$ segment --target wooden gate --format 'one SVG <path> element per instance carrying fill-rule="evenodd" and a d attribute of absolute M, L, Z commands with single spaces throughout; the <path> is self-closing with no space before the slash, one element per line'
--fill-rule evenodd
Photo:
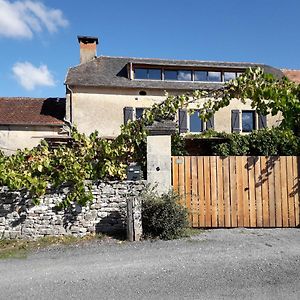
<path fill-rule="evenodd" d="M 210 228 L 223 227 L 299 227 L 299 166 L 298 162 L 300 157 L 292 156 L 232 156 L 228 157 L 212 156 L 186 156 L 184 157 L 172 157 L 173 187 L 181 197 L 181 204 L 188 208 L 191 227 L 206 227 Z"/>

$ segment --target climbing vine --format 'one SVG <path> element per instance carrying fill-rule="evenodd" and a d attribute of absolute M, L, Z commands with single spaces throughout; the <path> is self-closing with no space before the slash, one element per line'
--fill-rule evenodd
<path fill-rule="evenodd" d="M 226 84 L 222 89 L 213 91 L 195 91 L 194 93 L 177 96 L 167 96 L 165 101 L 153 105 L 150 109 L 146 109 L 141 119 L 129 122 L 121 127 L 121 133 L 116 139 L 111 141 L 100 138 L 96 131 L 89 136 L 79 133 L 76 129 L 72 129 L 72 145 L 62 145 L 56 149 L 51 149 L 45 141 L 33 149 L 18 150 L 14 155 L 8 157 L 0 153 L 0 185 L 5 185 L 12 190 L 19 190 L 23 189 L 29 192 L 34 202 L 37 203 L 40 196 L 44 195 L 50 186 L 57 188 L 67 185 L 70 191 L 64 201 L 57 204 L 62 207 L 66 207 L 73 203 L 84 205 L 93 198 L 86 180 L 109 179 L 124 179 L 126 175 L 126 167 L 131 162 L 137 162 L 143 165 L 146 161 L 146 145 L 147 127 L 155 121 L 168 120 L 174 120 L 179 108 L 186 108 L 191 102 L 195 103 L 200 99 L 213 98 L 199 108 L 203 119 L 207 119 L 216 111 L 229 104 L 231 99 L 239 98 L 243 101 L 248 98 L 253 99 L 252 105 L 264 114 L 270 112 L 274 114 L 281 112 L 283 116 L 283 126 L 299 134 L 300 122 L 299 118 L 300 108 L 299 100 L 300 88 L 286 79 L 278 80 L 269 75 L 263 74 L 261 69 L 253 70 L 249 69 L 245 74 Z M 185 154 L 184 143 L 181 137 L 177 134 L 171 139 L 175 156 Z M 219 145 L 218 152 L 227 155 L 232 153 L 232 146 Z"/>
<path fill-rule="evenodd" d="M 252 69 L 250 67 L 246 72 L 235 79 L 227 83 L 223 89 L 208 93 L 210 99 L 200 108 L 202 117 L 207 118 L 215 112 L 229 105 L 232 99 L 240 99 L 244 104 L 249 98 L 251 101 L 251 107 L 255 109 L 259 113 L 263 115 L 271 114 L 272 116 L 279 114 L 282 116 L 281 128 L 293 131 L 295 135 L 300 136 L 300 85 L 294 82 L 290 81 L 287 77 L 277 78 L 270 74 L 265 74 L 261 68 Z"/>
<path fill-rule="evenodd" d="M 121 133 L 116 139 L 111 141 L 100 138 L 97 131 L 88 136 L 79 132 L 74 128 L 71 133 L 72 141 L 71 145 L 61 145 L 57 149 L 53 149 L 44 141 L 36 147 L 30 150 L 18 150 L 13 156 L 5 156 L 0 153 L 0 185 L 4 185 L 13 190 L 25 190 L 29 192 L 34 203 L 38 203 L 40 196 L 44 195 L 49 187 L 58 188 L 67 185 L 70 191 L 64 201 L 57 204 L 62 207 L 66 207 L 73 203 L 84 205 L 93 198 L 87 181 L 101 179 L 124 179 L 126 176 L 126 167 L 131 162 L 137 162 L 143 165 L 146 160 L 146 148 L 147 126 L 152 124 L 153 122 L 167 119 L 173 121 L 179 107 L 187 106 L 191 99 L 186 95 L 182 96 L 168 96 L 164 102 L 155 105 L 146 111 L 141 119 L 135 121 L 131 121 L 121 127 Z M 181 140 L 176 137 L 173 142 L 176 144 Z"/>

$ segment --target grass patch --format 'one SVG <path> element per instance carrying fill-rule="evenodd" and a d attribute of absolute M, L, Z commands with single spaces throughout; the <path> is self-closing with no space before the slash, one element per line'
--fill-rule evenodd
<path fill-rule="evenodd" d="M 173 239 L 187 238 L 187 241 L 192 241 L 191 237 L 205 233 L 206 230 L 202 229 L 194 228 L 188 228 L 190 227 L 183 229 L 182 234 L 178 237 L 177 237 Z M 145 240 L 155 241 L 159 240 L 159 237 L 154 238 L 148 237 L 144 237 Z"/>
<path fill-rule="evenodd" d="M 57 237 L 45 237 L 35 240 L 12 240 L 4 239 L 0 240 L 0 259 L 8 259 L 13 258 L 22 259 L 26 258 L 29 253 L 35 250 L 43 249 L 51 246 L 64 245 L 70 245 L 77 244 L 97 239 L 102 239 L 105 235 L 97 234 L 95 235 L 89 235 L 82 237 L 67 236 Z"/>
<path fill-rule="evenodd" d="M 205 232 L 205 230 L 196 228 L 186 228 L 184 231 L 184 237 L 189 237 L 201 234 Z"/>
<path fill-rule="evenodd" d="M 205 233 L 205 230 L 196 228 L 186 228 L 184 233 L 184 237 L 188 238 L 187 239 L 187 242 L 192 243 L 201 243 L 204 241 L 202 240 L 194 239 L 191 237 Z"/>

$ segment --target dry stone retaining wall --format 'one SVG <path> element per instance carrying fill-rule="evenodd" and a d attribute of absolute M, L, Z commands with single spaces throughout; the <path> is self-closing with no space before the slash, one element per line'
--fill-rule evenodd
<path fill-rule="evenodd" d="M 85 207 L 76 205 L 66 210 L 58 211 L 55 205 L 65 198 L 68 192 L 68 188 L 66 187 L 59 190 L 51 191 L 41 198 L 40 206 L 33 206 L 27 194 L 19 191 L 11 192 L 5 187 L 0 187 L 0 238 L 28 238 L 32 239 L 45 236 L 57 236 L 70 235 L 81 236 L 92 233 L 113 233 L 126 231 L 126 221 L 127 203 L 128 199 L 133 199 L 134 206 L 133 213 L 133 222 L 138 225 L 136 230 L 141 230 L 141 208 L 139 195 L 146 185 L 144 181 L 113 181 L 109 182 L 96 182 L 92 184 L 93 201 Z M 141 232 L 136 233 L 141 235 Z"/>

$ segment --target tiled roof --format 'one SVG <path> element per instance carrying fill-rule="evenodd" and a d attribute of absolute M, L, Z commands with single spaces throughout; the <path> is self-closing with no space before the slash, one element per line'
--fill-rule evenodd
<path fill-rule="evenodd" d="M 282 71 L 286 77 L 287 77 L 292 81 L 297 82 L 295 83 L 300 83 L 300 70 L 283 69 L 282 70 Z"/>
<path fill-rule="evenodd" d="M 128 74 L 127 67 L 128 63 L 148 65 L 176 67 L 185 68 L 183 67 L 200 68 L 213 68 L 225 70 L 244 70 L 250 67 L 262 67 L 266 73 L 270 73 L 278 77 L 282 77 L 283 73 L 278 69 L 266 65 L 249 63 L 216 62 L 204 61 L 182 60 L 151 59 L 137 58 L 114 57 L 100 56 L 89 62 L 70 68 L 67 74 L 65 84 L 71 85 L 101 87 L 126 88 L 141 88 L 175 90 L 215 89 L 222 87 L 222 83 L 211 83 L 186 81 L 186 82 L 152 80 L 130 80 Z"/>
<path fill-rule="evenodd" d="M 24 98 L 4 97 L 0 97 L 0 125 L 63 125 L 64 121 L 63 120 L 65 116 L 65 98 Z"/>

